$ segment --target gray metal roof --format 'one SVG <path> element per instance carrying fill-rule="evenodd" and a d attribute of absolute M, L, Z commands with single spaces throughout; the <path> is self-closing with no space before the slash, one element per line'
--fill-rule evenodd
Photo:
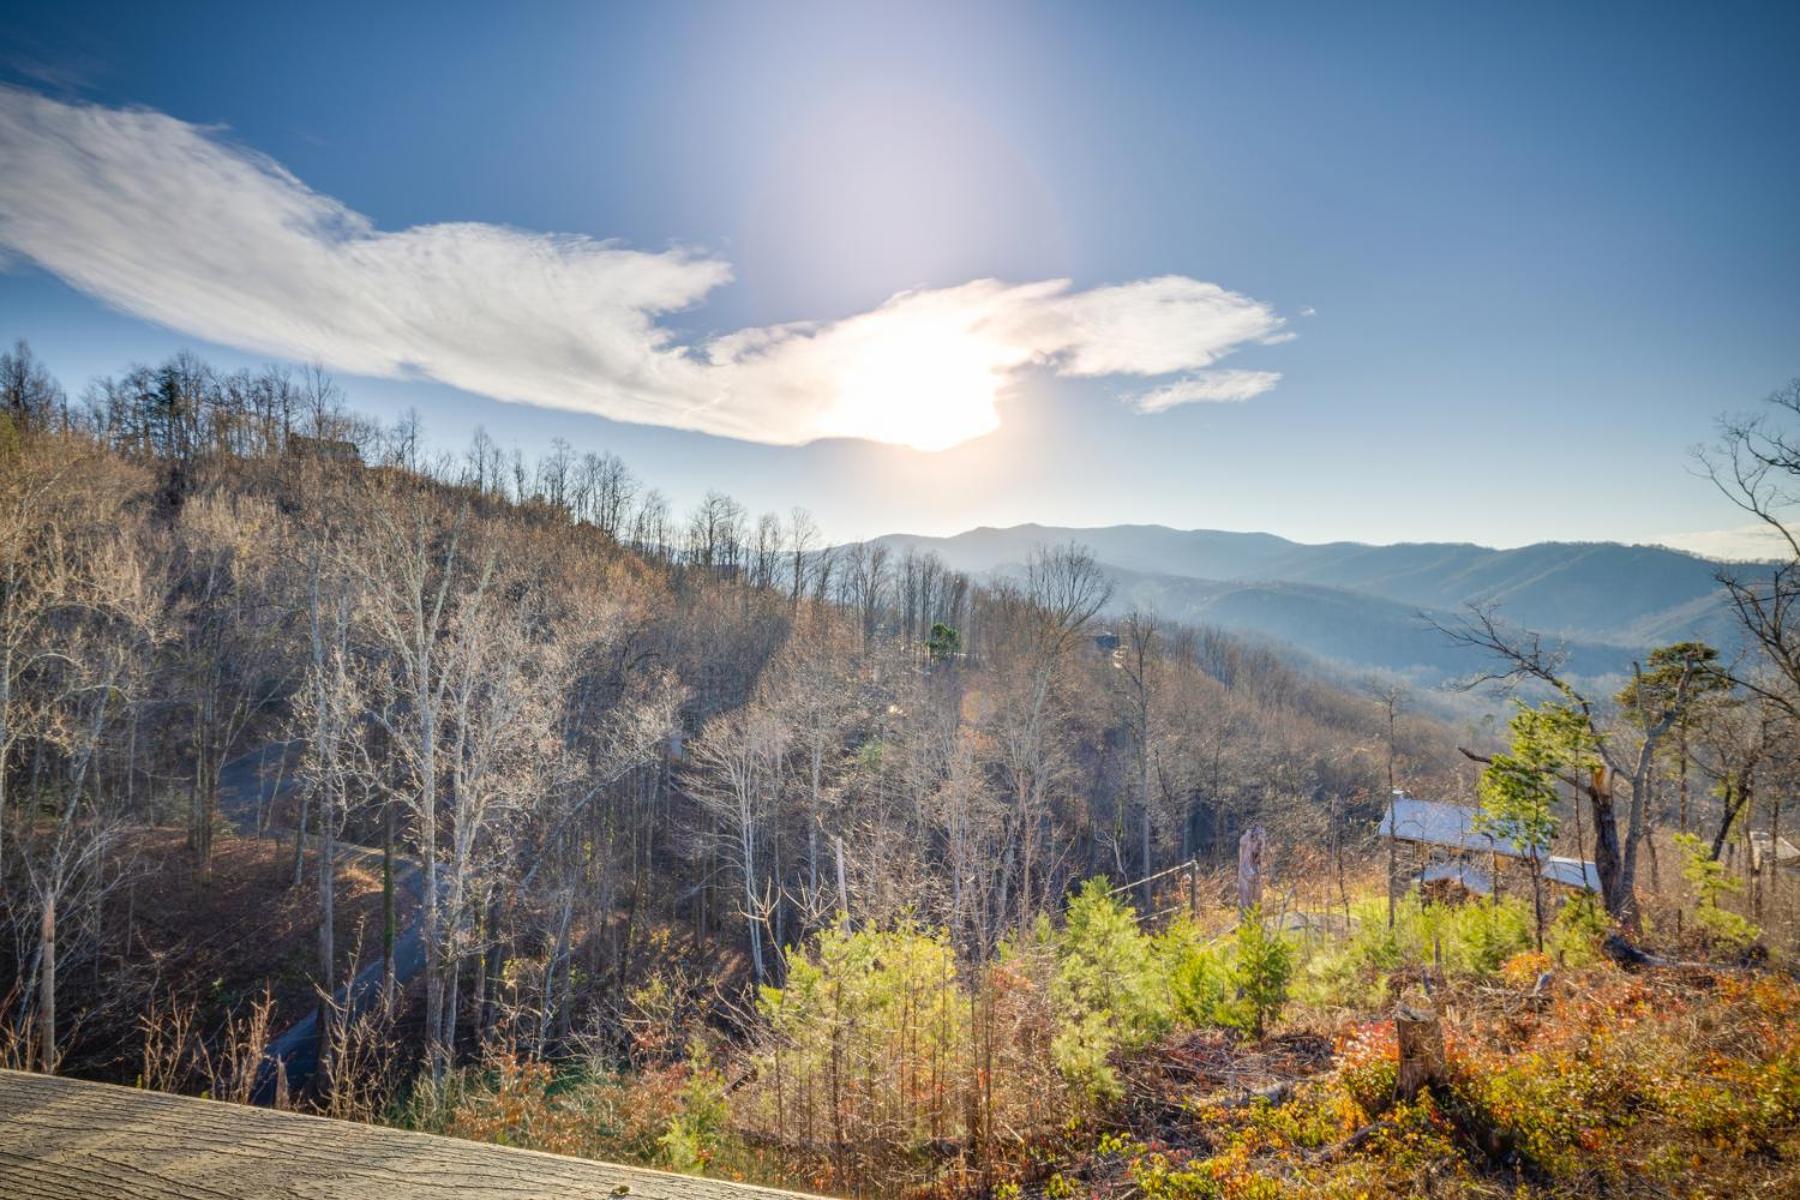
<path fill-rule="evenodd" d="M 1448 847 L 1475 853 L 1499 854 L 1520 858 L 1532 857 L 1529 849 L 1523 842 L 1496 838 L 1480 830 L 1476 821 L 1478 810 L 1461 805 L 1417 799 L 1396 791 L 1378 829 L 1380 835 L 1400 840 Z"/>
<path fill-rule="evenodd" d="M 1456 883 L 1468 890 L 1483 895 L 1492 895 L 1493 887 L 1489 874 L 1471 863 L 1453 861 L 1433 864 L 1420 873 L 1419 882 L 1423 884 L 1442 880 Z"/>
<path fill-rule="evenodd" d="M 1786 867 L 1800 866 L 1800 849 L 1785 837 L 1776 838 L 1767 831 L 1751 831 L 1749 835 L 1754 866 L 1758 871 L 1771 862 Z"/>
<path fill-rule="evenodd" d="M 1544 862 L 1541 872 L 1543 878 L 1552 882 L 1598 894 L 1602 890 L 1597 868 L 1593 862 L 1569 857 L 1552 856 Z"/>

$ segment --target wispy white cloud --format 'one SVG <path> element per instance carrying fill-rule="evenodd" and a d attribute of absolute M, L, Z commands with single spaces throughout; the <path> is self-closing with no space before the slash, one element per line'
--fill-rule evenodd
<path fill-rule="evenodd" d="M 1209 283 L 1173 275 L 1079 291 L 1064 279 L 1015 285 L 984 279 L 953 287 L 901 293 L 869 312 L 835 320 L 753 328 L 701 341 L 679 339 L 661 319 L 698 304 L 733 277 L 729 263 L 689 247 L 644 252 L 607 241 L 475 223 L 444 223 L 387 232 L 335 199 L 315 193 L 277 163 L 211 130 L 152 111 L 64 103 L 16 88 L 0 90 L 0 246 L 121 310 L 212 341 L 372 377 L 426 377 L 489 397 L 778 444 L 843 435 L 938 448 L 997 427 L 997 397 L 1030 369 L 1077 377 L 1186 375 L 1137 399 L 1143 412 L 1199 400 L 1244 400 L 1275 385 L 1275 372 L 1203 370 L 1239 347 L 1282 340 L 1284 321 L 1269 305 Z"/>
<path fill-rule="evenodd" d="M 1213 402 L 1240 402 L 1249 400 L 1274 388 L 1281 379 L 1280 373 L 1262 370 L 1227 369 L 1196 372 L 1157 388 L 1127 398 L 1132 406 L 1141 413 L 1158 413 L 1184 404 Z"/>
<path fill-rule="evenodd" d="M 1668 534 L 1652 539 L 1652 543 L 1722 561 L 1747 562 L 1790 557 L 1792 549 L 1779 533 L 1762 522 L 1724 529 Z"/>

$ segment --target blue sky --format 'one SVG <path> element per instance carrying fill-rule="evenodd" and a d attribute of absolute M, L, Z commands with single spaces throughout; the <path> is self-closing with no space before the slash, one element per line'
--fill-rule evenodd
<path fill-rule="evenodd" d="M 1800 371 L 1800 7 L 1792 5 L 723 5 L 58 5 L 6 5 L 0 69 L 0 154 L 29 166 L 0 172 L 0 337 L 26 336 L 69 387 L 188 345 L 223 363 L 323 358 L 360 408 L 388 417 L 415 405 L 438 443 L 459 448 L 477 425 L 533 454 L 554 438 L 617 453 L 680 505 L 717 486 L 757 509 L 807 505 L 837 537 L 1026 522 L 1265 529 L 1305 540 L 1667 540 L 1742 526 L 1687 462 L 1718 411 L 1748 406 Z"/>

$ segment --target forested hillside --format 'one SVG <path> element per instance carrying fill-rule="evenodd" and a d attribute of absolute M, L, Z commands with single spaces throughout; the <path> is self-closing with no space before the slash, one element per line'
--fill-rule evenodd
<path fill-rule="evenodd" d="M 1150 1133 L 1186 1104 L 1171 1069 L 1293 1100 L 1295 1082 L 1336 1067 L 1328 1030 L 1413 971 L 1477 997 L 1502 971 L 1593 970 L 1609 917 L 1702 932 L 1704 950 L 1735 953 L 1786 922 L 1792 898 L 1764 874 L 1740 902 L 1720 850 L 1774 820 L 1793 768 L 1778 684 L 1745 694 L 1697 647 L 1672 647 L 1618 700 L 1523 709 L 1510 731 L 1448 729 L 1392 679 L 1340 687 L 1219 631 L 1109 610 L 1113 580 L 1074 542 L 1036 545 L 1013 574 L 976 579 L 928 551 L 831 542 L 803 511 L 754 517 L 719 492 L 679 514 L 615 457 L 566 448 L 530 463 L 481 436 L 462 455 L 433 454 L 417 421 L 377 427 L 318 372 L 218 372 L 190 355 L 95 382 L 73 403 L 21 345 L 0 363 L 0 877 L 4 878 L 0 1062 L 561 1150 L 863 1194 L 1069 1195 L 1055 1179 L 1087 1178 L 1097 1194 L 1215 1195 L 1181 1179 L 1200 1142 L 1174 1155 Z M 1378 884 L 1373 826 L 1394 783 L 1545 828 L 1631 815 L 1622 850 L 1595 836 L 1605 903 L 1444 905 Z M 1295 1146 L 1382 1111 L 1379 1047 L 1357 1066 Z M 1525 643 L 1505 671 L 1581 698 Z M 1656 827 L 1718 834 L 1681 883 L 1681 853 Z M 1242 836 L 1261 846 L 1254 903 L 1230 881 Z M 1776 1108 L 1756 1144 L 1786 1146 L 1795 1113 Z M 1745 1062 L 1784 1071 L 1794 1048 L 1772 1042 Z M 1780 1013 L 1792 997 L 1769 992 L 1753 1012 Z M 1722 707 L 1690 710 L 1700 679 Z M 1699 1089 L 1713 1060 L 1681 1058 Z M 1551 1178 L 1560 1141 L 1532 1159 Z M 1682 757 L 1658 748 L 1680 720 Z"/>
<path fill-rule="evenodd" d="M 1352 678 L 1362 672 L 1393 673 L 1409 679 L 1429 693 L 1478 673 L 1488 664 L 1480 650 L 1455 643 L 1440 631 L 1465 616 L 1459 609 L 1423 609 L 1350 589 L 1292 582 L 1215 582 L 1177 576 L 1130 571 L 1100 563 L 1113 587 L 1112 611 L 1152 610 L 1169 619 L 1205 625 L 1272 645 L 1295 661 L 1317 660 Z M 1627 645 L 1558 636 L 1573 675 L 1620 682 L 1629 675 L 1632 661 L 1664 638 Z M 1707 598 L 1713 625 L 1725 624 L 1729 616 L 1718 597 Z"/>
<path fill-rule="evenodd" d="M 254 814 L 332 843 L 390 844 L 423 864 L 424 942 L 432 951 L 423 1042 L 441 1049 L 439 1070 L 465 1046 L 453 1025 L 471 1006 L 489 1024 L 494 972 L 536 956 L 543 1024 L 567 1032 L 592 1010 L 576 983 L 616 994 L 645 940 L 680 935 L 761 981 L 780 952 L 848 910 L 859 920 L 941 922 L 968 951 L 984 952 L 1090 874 L 1140 877 L 1195 855 L 1228 854 L 1245 815 L 1283 813 L 1325 839 L 1329 813 L 1360 830 L 1378 809 L 1387 734 L 1373 702 L 1302 677 L 1272 655 L 1204 630 L 1128 626 L 1141 665 L 1131 670 L 1094 640 L 1108 585 L 1083 550 L 1065 544 L 1038 553 L 1017 585 L 978 586 L 934 557 L 856 545 L 829 551 L 805 512 L 752 519 L 722 494 L 679 516 L 615 458 L 569 451 L 529 464 L 481 439 L 461 458 L 426 458 L 415 426 L 381 430 L 348 412 L 332 382 L 314 374 L 221 374 L 188 357 L 100 382 L 73 404 L 20 352 L 7 360 L 27 396 L 9 418 L 5 451 L 5 828 L 15 1031 L 30 1038 L 53 912 L 60 978 L 111 977 L 104 1002 L 128 1011 L 158 985 L 117 959 L 107 915 L 129 904 L 140 828 L 181 824 L 203 872 L 231 830 L 220 803 L 225 765 L 253 750 L 292 743 L 290 810 Z M 1396 728 L 1395 751 L 1423 772 L 1451 768 L 1446 732 L 1419 718 Z M 351 934 L 321 905 L 316 982 Z M 322 854 L 303 886 L 331 896 L 332 855 Z M 54 1028 L 91 1033 L 80 1009 L 63 1003 Z"/>

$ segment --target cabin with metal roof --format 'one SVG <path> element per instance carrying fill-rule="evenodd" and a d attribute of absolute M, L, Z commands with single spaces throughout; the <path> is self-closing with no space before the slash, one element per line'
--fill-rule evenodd
<path fill-rule="evenodd" d="M 1495 854 L 1517 858 L 1533 858 L 1532 849 L 1522 842 L 1499 838 L 1479 828 L 1478 810 L 1461 805 L 1417 799 L 1398 789 L 1393 795 L 1379 830 L 1381 837 L 1468 853 Z M 1549 850 L 1546 846 L 1539 848 L 1538 858 Z"/>
<path fill-rule="evenodd" d="M 1562 886 L 1598 893 L 1600 889 L 1597 867 L 1589 860 L 1549 855 L 1549 845 L 1532 846 L 1519 840 L 1499 837 L 1481 828 L 1479 810 L 1465 805 L 1414 798 L 1402 790 L 1395 790 L 1378 829 L 1381 838 L 1414 845 L 1424 852 L 1441 856 L 1426 865 L 1417 878 L 1421 884 L 1456 884 L 1471 892 L 1485 895 L 1493 893 L 1494 877 L 1469 860 L 1478 855 L 1492 856 L 1496 867 L 1500 857 L 1538 862 L 1542 879 Z"/>
<path fill-rule="evenodd" d="M 1800 869 L 1800 848 L 1784 837 L 1777 837 L 1766 831 L 1753 831 L 1749 833 L 1753 870 L 1760 871 L 1773 867 L 1780 867 L 1788 869 Z"/>

